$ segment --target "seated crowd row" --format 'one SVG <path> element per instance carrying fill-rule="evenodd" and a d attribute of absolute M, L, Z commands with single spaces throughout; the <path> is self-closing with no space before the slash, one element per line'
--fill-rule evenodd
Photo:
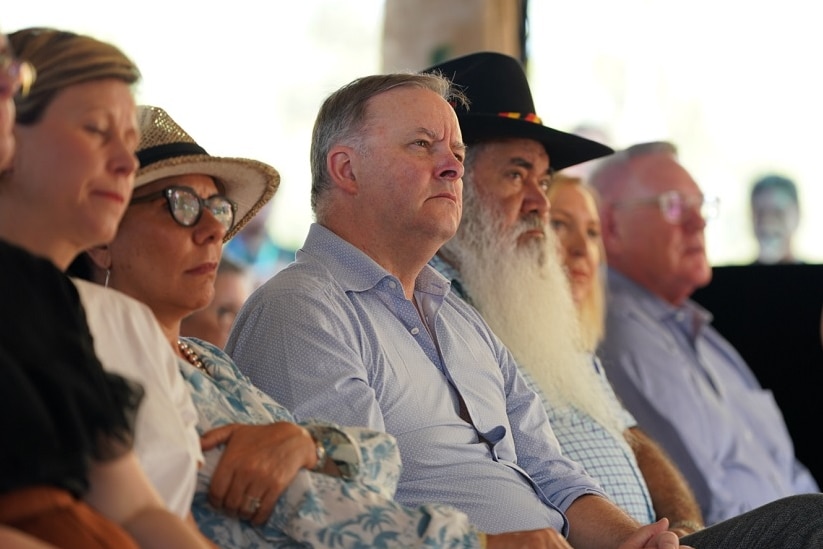
<path fill-rule="evenodd" d="M 709 315 L 688 298 L 711 278 L 703 241 L 704 197 L 669 143 L 644 143 L 616 153 L 602 144 L 543 125 L 536 113 L 523 67 L 510 56 L 484 52 L 453 59 L 420 72 L 364 76 L 330 94 L 317 114 L 311 147 L 313 225 L 295 261 L 256 290 L 238 313 L 225 347 L 180 334 L 184 320 L 211 303 L 223 246 L 273 198 L 281 181 L 276 169 L 256 160 L 212 156 L 160 107 L 135 105 L 132 88 L 140 71 L 118 48 L 90 37 L 52 29 L 23 29 L 0 42 L 0 251 L 9 325 L 2 333 L 3 407 L 8 442 L 0 452 L 0 541 L 4 547 L 353 547 L 798 548 L 823 546 L 823 497 L 810 473 L 797 461 L 779 410 L 731 346 L 709 327 Z M 589 181 L 564 175 L 563 168 L 597 160 Z"/>

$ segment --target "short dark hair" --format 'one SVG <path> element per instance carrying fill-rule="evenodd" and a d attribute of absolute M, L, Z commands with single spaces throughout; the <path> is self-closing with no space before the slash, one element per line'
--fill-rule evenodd
<path fill-rule="evenodd" d="M 781 191 L 791 198 L 793 202 L 797 205 L 799 202 L 796 184 L 790 178 L 777 174 L 768 174 L 757 179 L 754 184 L 751 191 L 751 198 L 754 199 L 757 195 L 769 190 L 776 190 Z"/>

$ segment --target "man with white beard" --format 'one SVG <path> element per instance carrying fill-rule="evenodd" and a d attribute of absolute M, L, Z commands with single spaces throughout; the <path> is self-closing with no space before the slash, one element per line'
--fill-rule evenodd
<path fill-rule="evenodd" d="M 452 281 L 452 288 L 474 305 L 516 358 L 522 374 L 542 398 L 563 453 L 582 464 L 617 504 L 644 525 L 665 516 L 670 519 L 670 529 L 682 535 L 701 529 L 704 523 L 695 499 L 683 477 L 657 444 L 637 429 L 635 419 L 622 407 L 604 376 L 593 367 L 592 356 L 582 351 L 575 306 L 561 265 L 555 236 L 548 223 L 549 204 L 545 194 L 551 180 L 549 164 L 552 146 L 534 136 L 508 128 L 498 136 L 472 131 L 472 125 L 461 122 L 464 140 L 469 145 L 464 163 L 463 217 L 456 236 L 444 245 L 431 264 Z M 447 63 L 435 67 L 464 87 L 471 102 L 480 85 L 466 82 L 471 75 L 450 72 L 454 69 Z"/>

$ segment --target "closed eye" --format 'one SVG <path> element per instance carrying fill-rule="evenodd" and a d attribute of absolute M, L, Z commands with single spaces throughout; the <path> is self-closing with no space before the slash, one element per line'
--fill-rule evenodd
<path fill-rule="evenodd" d="M 108 137 L 108 132 L 103 128 L 96 125 L 90 125 L 85 125 L 85 130 L 90 133 L 98 135 L 102 137 Z"/>

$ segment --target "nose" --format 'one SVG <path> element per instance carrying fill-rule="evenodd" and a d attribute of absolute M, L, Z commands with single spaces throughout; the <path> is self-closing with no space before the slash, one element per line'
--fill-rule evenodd
<path fill-rule="evenodd" d="M 115 139 L 112 145 L 114 149 L 109 162 L 110 169 L 115 173 L 120 174 L 125 176 L 129 176 L 135 173 L 139 167 L 139 162 L 133 148 L 129 146 L 121 139 Z"/>
<path fill-rule="evenodd" d="M 227 231 L 226 227 L 217 218 L 208 208 L 204 207 L 200 219 L 194 228 L 194 239 L 197 244 L 204 244 L 217 241 L 221 243 Z"/>
<path fill-rule="evenodd" d="M 691 232 L 701 231 L 706 227 L 707 223 L 706 219 L 704 218 L 699 206 L 689 207 L 684 213 L 684 218 L 682 222 L 682 226 L 686 231 Z"/>
<path fill-rule="evenodd" d="M 521 214 L 527 215 L 530 214 L 537 214 L 544 223 L 548 223 L 549 213 L 551 205 L 549 200 L 545 193 L 540 179 L 536 177 L 531 177 L 524 182 L 523 193 L 523 197 L 521 205 Z"/>
<path fill-rule="evenodd" d="M 586 238 L 581 229 L 576 229 L 567 231 L 565 246 L 568 255 L 571 256 L 577 257 L 585 255 L 587 251 Z"/>
<path fill-rule="evenodd" d="M 13 96 L 15 92 L 15 82 L 13 78 L 7 73 L 7 71 L 0 68 L 0 99 L 5 100 L 10 100 Z"/>
<path fill-rule="evenodd" d="M 13 74 L 13 65 L 10 63 L 8 67 L 4 66 L 0 60 L 0 99 L 7 100 L 11 99 L 13 97 L 17 90 L 19 78 Z"/>
<path fill-rule="evenodd" d="M 437 174 L 440 179 L 451 181 L 457 180 L 462 178 L 464 173 L 464 165 L 450 150 L 444 157 L 443 161 L 438 167 Z"/>

